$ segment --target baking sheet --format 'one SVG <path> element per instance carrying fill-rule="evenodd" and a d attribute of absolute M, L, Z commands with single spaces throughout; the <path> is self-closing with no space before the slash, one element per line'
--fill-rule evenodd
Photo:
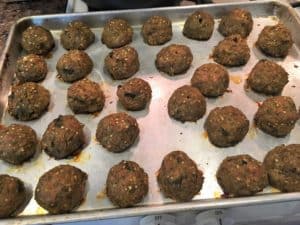
<path fill-rule="evenodd" d="M 85 132 L 88 144 L 83 150 L 80 155 L 71 159 L 61 160 L 55 160 L 42 152 L 35 156 L 33 160 L 20 166 L 12 166 L 3 162 L 0 163 L 0 171 L 20 178 L 34 191 L 39 177 L 48 170 L 60 164 L 71 164 L 83 170 L 89 175 L 87 196 L 83 204 L 73 214 L 50 216 L 34 216 L 47 214 L 32 198 L 22 213 L 13 221 L 22 223 L 64 221 L 139 215 L 158 212 L 180 211 L 186 209 L 202 209 L 291 200 L 300 199 L 299 193 L 283 194 L 276 194 L 277 190 L 269 187 L 257 196 L 231 199 L 221 199 L 222 191 L 217 183 L 215 175 L 218 166 L 226 156 L 240 154 L 249 154 L 255 158 L 262 161 L 266 153 L 272 148 L 280 144 L 286 144 L 297 143 L 300 138 L 300 130 L 299 121 L 289 136 L 280 139 L 269 136 L 256 129 L 253 125 L 253 117 L 258 107 L 257 102 L 264 100 L 264 96 L 258 95 L 249 90 L 245 90 L 244 86 L 247 75 L 259 59 L 267 58 L 254 45 L 258 35 L 265 25 L 275 25 L 279 19 L 291 28 L 296 42 L 289 54 L 284 60 L 275 59 L 290 74 L 289 81 L 282 94 L 293 97 L 298 109 L 300 98 L 300 80 L 299 75 L 300 69 L 299 42 L 295 31 L 300 29 L 299 21 L 292 10 L 282 3 L 271 1 L 264 1 L 257 3 L 242 3 L 170 8 L 108 12 L 96 12 L 88 14 L 76 14 L 29 17 L 21 20 L 13 30 L 9 39 L 10 43 L 6 48 L 8 62 L 4 62 L 1 72 L 2 78 L 1 100 L 2 124 L 21 123 L 31 126 L 37 133 L 40 139 L 50 122 L 59 115 L 73 114 L 67 105 L 66 96 L 67 89 L 70 85 L 57 79 L 56 63 L 61 55 L 66 51 L 60 46 L 59 39 L 61 30 L 70 20 L 81 19 L 90 25 L 96 35 L 96 42 L 85 51 L 91 56 L 94 63 L 94 68 L 88 78 L 101 84 L 106 97 L 105 107 L 99 115 L 76 115 L 77 119 L 85 125 Z M 212 38 L 208 41 L 197 41 L 188 39 L 182 35 L 182 28 L 187 15 L 198 9 L 204 8 L 218 18 L 227 10 L 238 6 L 250 10 L 254 18 L 253 30 L 248 38 L 248 44 L 251 50 L 251 58 L 245 66 L 236 68 L 228 68 L 230 75 L 230 82 L 229 91 L 224 96 L 214 99 L 207 99 L 207 111 L 204 117 L 196 123 L 182 123 L 169 118 L 167 111 L 167 102 L 170 96 L 175 89 L 185 84 L 189 84 L 195 69 L 204 63 L 213 62 L 210 55 L 214 46 L 224 38 L 216 31 L 220 19 L 216 19 L 215 28 Z M 111 50 L 101 43 L 102 27 L 106 19 L 116 16 L 127 19 L 133 24 L 134 34 L 132 45 L 139 53 L 140 69 L 135 76 L 148 81 L 152 89 L 152 99 L 148 109 L 138 112 L 127 112 L 138 120 L 140 131 L 140 137 L 130 149 L 122 153 L 116 154 L 107 151 L 96 142 L 95 135 L 97 124 L 106 115 L 116 112 L 127 111 L 118 103 L 116 94 L 117 86 L 125 81 L 113 81 L 107 72 L 103 70 L 104 58 Z M 39 119 L 31 122 L 21 122 L 14 119 L 6 112 L 7 98 L 14 64 L 16 57 L 22 55 L 18 44 L 22 30 L 32 23 L 42 25 L 50 29 L 55 39 L 56 47 L 47 60 L 49 71 L 46 78 L 42 83 L 51 93 L 51 100 L 49 111 Z M 156 173 L 164 156 L 173 150 L 181 150 L 186 152 L 197 164 L 204 173 L 205 180 L 201 192 L 189 203 L 175 203 L 171 200 L 164 198 L 159 190 L 156 180 Z M 104 194 L 107 171 L 121 160 L 132 160 L 138 163 L 149 175 L 149 192 L 145 199 L 137 207 L 126 209 L 115 209 Z M 250 129 L 244 140 L 236 146 L 228 148 L 218 148 L 210 144 L 203 127 L 206 118 L 210 110 L 218 106 L 232 105 L 242 110 L 251 122 Z M 191 48 L 194 57 L 191 68 L 185 74 L 174 77 L 170 77 L 157 71 L 154 64 L 155 57 L 161 48 L 173 43 L 186 44 Z M 149 16 L 154 14 L 161 15 L 167 15 L 173 22 L 173 37 L 171 41 L 162 46 L 149 46 L 144 43 L 140 34 L 141 24 Z"/>

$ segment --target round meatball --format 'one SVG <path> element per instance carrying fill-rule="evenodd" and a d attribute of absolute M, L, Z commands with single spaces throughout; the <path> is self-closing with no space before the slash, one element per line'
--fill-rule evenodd
<path fill-rule="evenodd" d="M 42 137 L 41 142 L 41 147 L 48 155 L 57 159 L 63 159 L 68 157 L 77 153 L 84 144 L 85 142 L 85 138 L 83 130 L 84 125 L 79 122 L 75 117 L 71 115 L 66 115 L 64 116 L 60 116 L 52 121 L 48 126 L 45 132 Z"/>
<path fill-rule="evenodd" d="M 222 66 L 218 64 L 212 63 L 207 63 L 197 68 L 191 80 L 191 82 L 192 86 L 198 88 L 199 90 L 204 96 L 209 97 L 217 97 L 223 95 L 227 89 L 229 85 L 229 75 L 226 69 Z"/>
<path fill-rule="evenodd" d="M 93 43 L 95 39 L 95 35 L 91 30 L 88 25 L 80 21 L 73 21 L 68 24 L 61 34 L 61 43 L 64 48 L 68 50 L 84 50 L 86 49 Z"/>
<path fill-rule="evenodd" d="M 165 156 L 163 160 L 160 168 L 158 172 L 157 180 L 160 188 L 162 192 L 165 196 L 173 199 L 177 201 L 189 201 L 201 190 L 204 179 L 202 171 L 199 170 L 195 162 L 187 156 L 187 154 L 181 151 L 173 151 Z"/>
<path fill-rule="evenodd" d="M 175 90 L 171 96 L 168 102 L 168 112 L 169 116 L 173 118 L 182 122 L 190 121 L 195 122 L 199 119 L 203 117 L 206 111 L 206 103 L 205 99 L 198 89 L 194 87 L 186 85 L 183 86 Z"/>
<path fill-rule="evenodd" d="M 128 44 L 132 41 L 133 35 L 133 30 L 132 28 L 126 20 L 120 19 L 115 18 L 108 21 L 106 23 L 104 27 L 101 40 L 108 48 L 118 48 L 124 46 Z"/>
<path fill-rule="evenodd" d="M 252 30 L 253 26 L 253 21 L 251 13 L 245 9 L 235 8 L 222 17 L 219 25 L 218 29 L 221 34 L 226 37 L 231 35 L 238 34 L 245 38 L 249 35 Z"/>
<path fill-rule="evenodd" d="M 5 161 L 12 164 L 18 165 L 28 160 L 35 154 L 38 142 L 36 133 L 33 129 L 28 126 L 19 124 L 13 124 L 0 130 L 0 158 Z"/>
<path fill-rule="evenodd" d="M 122 152 L 129 148 L 135 141 L 139 135 L 139 127 L 136 119 L 125 113 L 121 112 L 122 113 L 114 113 L 107 116 L 102 119 L 99 123 L 96 132 L 96 138 L 104 148 L 105 148 L 109 151 L 117 153 Z"/>
<path fill-rule="evenodd" d="M 42 116 L 47 110 L 50 102 L 50 95 L 49 91 L 39 84 L 30 82 L 25 83 L 17 86 L 13 86 L 11 94 L 8 97 L 8 110 L 9 114 L 18 120 L 25 121 L 33 120 L 38 118 Z"/>
<path fill-rule="evenodd" d="M 54 39 L 50 31 L 40 26 L 29 26 L 22 34 L 21 44 L 23 48 L 27 53 L 31 54 L 44 55 L 48 53 L 54 48 L 55 44 Z"/>
<path fill-rule="evenodd" d="M 148 192 L 148 176 L 140 166 L 136 163 L 132 161 L 123 161 L 118 164 L 112 167 L 109 171 L 106 182 L 106 192 L 108 197 L 113 204 L 119 207 L 129 207 L 141 202 Z"/>
<path fill-rule="evenodd" d="M 224 194 L 230 197 L 249 196 L 253 195 L 263 190 L 268 184 L 268 180 L 267 173 L 261 162 L 260 162 L 253 158 L 249 155 L 245 154 L 246 155 L 241 155 L 231 156 L 224 159 L 219 168 L 216 175 L 219 184 L 223 190 Z"/>
<path fill-rule="evenodd" d="M 118 86 L 117 95 L 120 101 L 125 109 L 134 111 L 143 110 L 150 101 L 152 95 L 152 91 L 150 85 L 145 81 L 141 79 L 137 78 L 134 78 L 127 81 L 127 82 L 122 85 Z"/>
<path fill-rule="evenodd" d="M 214 61 L 222 65 L 230 67 L 239 66 L 245 65 L 248 61 L 250 57 L 250 50 L 247 44 L 247 43 L 246 39 L 244 39 L 239 35 L 233 35 L 227 37 L 223 40 L 219 42 L 217 46 L 214 48 L 212 58 L 213 56 Z"/>
<path fill-rule="evenodd" d="M 169 18 L 162 16 L 152 16 L 143 24 L 141 33 L 143 37 L 145 43 L 146 43 L 150 45 L 161 45 L 171 40 L 172 36 L 172 23 Z"/>
<path fill-rule="evenodd" d="M 90 80 L 86 79 L 81 80 L 74 83 L 68 88 L 67 95 L 67 99 L 69 107 L 71 108 L 74 113 L 89 113 L 98 112 L 102 111 L 103 108 L 105 103 L 105 97 L 103 92 L 101 89 L 99 84 Z"/>
<path fill-rule="evenodd" d="M 300 166 L 299 168 L 300 162 L 300 144 L 292 144 L 290 145 L 281 145 L 276 147 L 269 152 L 266 156 L 264 160 L 264 165 L 267 171 L 270 184 L 274 187 L 284 192 L 300 192 Z"/>
<path fill-rule="evenodd" d="M 113 79 L 118 80 L 126 79 L 134 75 L 139 69 L 140 65 L 137 51 L 133 48 L 129 46 L 124 46 L 124 47 L 112 50 L 105 58 L 105 65 L 104 65 L 109 74 L 111 75 Z"/>
<path fill-rule="evenodd" d="M 218 147 L 228 147 L 233 146 L 243 140 L 247 133 L 249 129 L 249 121 L 245 115 L 238 109 L 232 106 L 227 106 L 223 107 L 217 107 L 210 112 L 205 122 L 204 126 L 207 132 L 209 140 L 213 144 Z"/>
<path fill-rule="evenodd" d="M 252 90 L 256 92 L 261 93 L 268 95 L 276 95 L 280 94 L 284 87 L 288 82 L 288 73 L 281 66 L 274 62 L 269 60 L 263 59 L 256 64 L 250 73 L 248 79 L 247 78 L 247 83 Z"/>
<path fill-rule="evenodd" d="M 23 206 L 26 202 L 26 190 L 23 182 L 19 179 L 5 174 L 1 174 L 0 177 L 0 218 L 3 218 L 11 216 Z"/>
<path fill-rule="evenodd" d="M 284 137 L 289 134 L 294 127 L 299 117 L 294 101 L 290 97 L 282 96 L 275 96 L 277 97 L 272 97 L 265 100 L 258 109 L 255 115 L 254 120 L 257 127 L 264 132 L 275 137 Z"/>
<path fill-rule="evenodd" d="M 58 72 L 58 76 L 61 77 L 62 80 L 66 82 L 73 82 L 81 79 L 85 77 L 90 73 L 92 72 L 93 67 L 93 63 L 91 59 L 88 54 L 82 51 L 78 50 L 72 50 L 67 53 L 60 57 L 60 58 L 57 63 L 56 68 Z"/>
<path fill-rule="evenodd" d="M 259 35 L 258 39 L 256 45 L 257 43 L 258 48 L 265 54 L 272 57 L 277 57 L 282 58 L 286 57 L 293 44 L 293 41 L 291 33 L 282 23 L 280 23 L 274 26 L 266 26 Z"/>
<path fill-rule="evenodd" d="M 46 76 L 48 71 L 47 66 L 47 64 L 44 58 L 38 55 L 33 54 L 29 54 L 18 59 L 16 65 L 16 76 L 21 83 L 30 82 L 38 82 L 44 80 Z"/>
<path fill-rule="evenodd" d="M 172 44 L 168 46 L 161 49 L 159 53 L 157 54 L 155 62 L 157 69 L 168 74 L 168 75 L 172 76 L 185 73 L 190 67 L 193 59 L 193 56 L 189 47 L 184 45 L 174 44 Z"/>
<path fill-rule="evenodd" d="M 82 203 L 85 197 L 86 193 L 86 185 L 88 177 L 86 173 L 75 167 L 70 165 L 60 165 L 53 168 L 45 173 L 40 177 L 37 185 L 35 191 L 35 199 L 39 205 L 48 211 L 49 213 L 54 214 L 68 213 L 72 211 Z"/>
<path fill-rule="evenodd" d="M 213 17 L 209 14 L 205 12 L 201 11 L 195 11 L 195 12 L 188 16 L 188 17 L 185 22 L 183 30 L 183 34 L 187 37 L 191 39 L 200 40 L 209 40 L 212 35 L 214 28 L 214 21 Z"/>

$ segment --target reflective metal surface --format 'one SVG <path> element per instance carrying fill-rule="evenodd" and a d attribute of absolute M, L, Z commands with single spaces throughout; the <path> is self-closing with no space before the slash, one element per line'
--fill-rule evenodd
<path fill-rule="evenodd" d="M 275 1 L 261 1 L 255 2 L 209 5 L 200 5 L 189 7 L 175 7 L 155 9 L 134 10 L 41 16 L 28 17 L 21 20 L 13 27 L 5 50 L 6 54 L 1 60 L 0 69 L 1 78 L 0 112 L 2 116 L 2 124 L 8 124 L 18 122 L 6 113 L 7 98 L 12 80 L 16 58 L 22 54 L 20 46 L 20 36 L 22 31 L 31 24 L 41 25 L 51 30 L 56 40 L 56 47 L 47 61 L 49 70 L 46 80 L 41 83 L 51 91 L 51 102 L 49 111 L 38 120 L 24 123 L 33 127 L 41 138 L 48 124 L 60 114 L 72 114 L 66 103 L 66 92 L 69 85 L 57 79 L 55 66 L 58 59 L 65 51 L 58 42 L 62 27 L 72 20 L 82 20 L 91 26 L 96 35 L 96 42 L 85 51 L 93 58 L 94 68 L 89 78 L 101 84 L 106 96 L 106 101 L 104 109 L 99 115 L 75 115 L 84 124 L 88 144 L 79 156 L 72 159 L 58 161 L 48 157 L 45 153 L 40 153 L 31 161 L 18 168 L 1 162 L 0 171 L 21 178 L 33 191 L 40 176 L 46 171 L 59 164 L 71 164 L 80 168 L 89 174 L 89 182 L 86 200 L 75 212 L 67 215 L 49 215 L 32 199 L 20 216 L 14 219 L 2 221 L 19 224 L 36 223 L 47 223 L 122 217 L 190 210 L 199 210 L 284 201 L 288 201 L 300 199 L 299 193 L 281 194 L 272 188 L 268 188 L 257 196 L 244 198 L 221 199 L 222 192 L 216 181 L 215 175 L 217 167 L 226 156 L 244 153 L 250 154 L 258 160 L 262 160 L 267 151 L 277 145 L 299 142 L 300 138 L 300 129 L 299 122 L 288 137 L 280 139 L 271 137 L 254 128 L 252 124 L 253 116 L 258 107 L 257 102 L 266 98 L 244 89 L 245 80 L 247 75 L 258 60 L 266 57 L 253 46 L 259 33 L 265 25 L 276 24 L 279 19 L 291 29 L 296 43 L 287 58 L 283 60 L 276 60 L 290 73 L 289 81 L 282 94 L 292 96 L 298 107 L 300 100 L 300 81 L 298 75 L 300 71 L 300 59 L 299 55 L 300 37 L 297 33 L 300 29 L 300 24 L 298 16 L 288 4 Z M 195 69 L 204 63 L 212 62 L 210 55 L 214 46 L 223 38 L 216 30 L 218 23 L 217 18 L 213 36 L 209 41 L 201 42 L 188 39 L 182 35 L 183 24 L 188 14 L 198 9 L 206 10 L 218 18 L 228 10 L 238 6 L 250 10 L 254 18 L 254 28 L 248 39 L 248 43 L 251 49 L 251 57 L 248 63 L 244 67 L 228 69 L 231 77 L 230 91 L 222 97 L 215 99 L 207 99 L 207 114 L 196 123 L 180 123 L 169 118 L 167 111 L 167 102 L 174 89 L 189 83 Z M 111 51 L 99 41 L 103 25 L 106 20 L 113 17 L 121 17 L 127 19 L 134 27 L 134 38 L 131 45 L 138 50 L 141 65 L 140 70 L 135 76 L 146 80 L 151 84 L 153 95 L 151 103 L 148 109 L 140 112 L 128 112 L 137 118 L 141 130 L 139 139 L 134 146 L 124 153 L 116 154 L 111 153 L 102 148 L 95 140 L 96 127 L 99 120 L 108 114 L 118 111 L 125 111 L 117 101 L 116 92 L 117 87 L 123 81 L 113 81 L 103 68 L 104 57 Z M 167 153 L 177 149 L 185 151 L 199 166 L 204 173 L 205 181 L 201 191 L 192 202 L 182 203 L 175 203 L 161 195 L 156 180 L 156 172 L 159 168 L 163 158 Z M 172 43 L 180 43 L 188 45 L 191 49 L 194 56 L 192 66 L 184 75 L 173 77 L 158 73 L 154 64 L 156 54 L 164 46 L 149 46 L 143 43 L 140 33 L 141 25 L 145 19 L 154 14 L 165 15 L 172 19 L 174 36 L 165 46 Z M 142 166 L 149 175 L 149 193 L 142 203 L 133 208 L 121 209 L 115 209 L 105 196 L 104 192 L 106 176 L 110 167 L 123 159 L 134 160 Z M 251 127 L 243 142 L 234 147 L 224 149 L 215 147 L 210 144 L 204 131 L 203 125 L 209 111 L 215 106 L 233 105 L 241 109 L 251 122 Z"/>

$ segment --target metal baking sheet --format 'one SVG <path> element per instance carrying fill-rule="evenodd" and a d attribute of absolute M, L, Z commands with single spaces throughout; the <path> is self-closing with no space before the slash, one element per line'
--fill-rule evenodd
<path fill-rule="evenodd" d="M 27 17 L 22 19 L 12 28 L 1 64 L 1 96 L 0 94 L 2 124 L 20 123 L 6 113 L 7 98 L 12 80 L 16 58 L 23 54 L 20 47 L 20 36 L 22 31 L 31 24 L 41 25 L 51 30 L 56 42 L 56 47 L 47 60 L 49 70 L 46 80 L 41 83 L 51 91 L 51 104 L 48 112 L 38 120 L 23 123 L 34 128 L 40 138 L 50 122 L 60 114 L 73 114 L 66 104 L 66 92 L 69 85 L 57 79 L 55 66 L 58 59 L 65 51 L 59 43 L 59 37 L 62 29 L 72 20 L 82 20 L 91 26 L 96 36 L 96 42 L 85 51 L 93 58 L 94 68 L 88 78 L 100 83 L 105 93 L 106 99 L 104 110 L 99 115 L 75 115 L 84 124 L 88 144 L 79 156 L 72 159 L 58 161 L 48 157 L 43 151 L 32 160 L 21 166 L 13 166 L 0 162 L 0 171 L 21 178 L 33 191 L 39 178 L 43 173 L 60 164 L 71 164 L 84 170 L 89 176 L 87 196 L 84 202 L 75 212 L 65 215 L 45 215 L 46 211 L 39 207 L 33 197 L 22 213 L 16 218 L 1 221 L 5 224 L 9 222 L 19 224 L 48 223 L 110 218 L 141 215 L 188 210 L 199 210 L 296 200 L 300 199 L 299 193 L 282 194 L 271 188 L 266 188 L 264 192 L 252 197 L 225 199 L 221 198 L 222 192 L 216 181 L 215 173 L 220 163 L 226 156 L 246 153 L 251 155 L 258 160 L 262 160 L 268 150 L 280 144 L 300 143 L 300 123 L 297 123 L 295 128 L 287 138 L 272 138 L 253 127 L 253 116 L 258 107 L 257 102 L 266 98 L 244 89 L 245 79 L 252 68 L 259 59 L 266 58 L 254 45 L 259 33 L 265 25 L 275 25 L 279 20 L 283 22 L 291 29 L 295 42 L 289 55 L 283 60 L 275 60 L 285 68 L 290 75 L 289 82 L 284 89 L 283 95 L 291 96 L 299 107 L 300 99 L 300 50 L 300 37 L 297 33 L 300 29 L 300 21 L 294 10 L 284 2 L 274 1 L 253 2 L 150 9 L 85 13 L 81 14 L 71 14 Z M 134 37 L 131 45 L 138 50 L 141 67 L 135 77 L 140 77 L 149 82 L 152 88 L 153 96 L 149 108 L 139 112 L 128 112 L 137 119 L 141 130 L 139 140 L 128 151 L 118 154 L 111 153 L 102 148 L 95 140 L 96 127 L 101 118 L 111 113 L 125 111 L 117 101 L 116 92 L 117 87 L 123 81 L 113 81 L 103 68 L 104 57 L 111 51 L 99 41 L 103 25 L 106 20 L 113 17 L 119 17 L 127 19 L 134 26 Z M 248 43 L 251 49 L 251 58 L 245 66 L 237 68 L 229 68 L 230 78 L 230 91 L 223 96 L 216 99 L 207 99 L 207 111 L 205 116 L 196 123 L 183 123 L 170 119 L 167 112 L 167 102 L 174 89 L 189 83 L 195 69 L 205 63 L 212 62 L 210 55 L 214 46 L 223 38 L 217 31 L 220 16 L 230 9 L 240 6 L 250 11 L 254 18 L 253 30 L 248 38 Z M 181 150 L 186 152 L 198 165 L 204 173 L 205 179 L 202 190 L 191 202 L 183 203 L 176 203 L 163 197 L 156 182 L 156 173 L 164 156 L 172 150 Z M 191 68 L 183 75 L 172 77 L 159 73 L 156 69 L 154 64 L 155 56 L 163 46 L 149 46 L 143 43 L 140 32 L 142 22 L 151 15 L 166 15 L 173 21 L 173 39 L 164 46 L 174 43 L 186 44 L 191 48 L 194 58 Z M 114 165 L 123 159 L 135 161 L 141 165 L 149 175 L 149 193 L 142 203 L 133 208 L 121 209 L 115 209 L 104 194 L 107 171 Z M 203 129 L 203 125 L 209 111 L 215 106 L 234 105 L 243 111 L 251 122 L 251 128 L 243 141 L 234 147 L 226 148 L 217 148 L 210 143 Z M 186 17 L 197 9 L 206 10 L 214 15 L 216 19 L 215 30 L 212 37 L 209 41 L 196 41 L 185 38 L 182 34 L 182 29 Z"/>

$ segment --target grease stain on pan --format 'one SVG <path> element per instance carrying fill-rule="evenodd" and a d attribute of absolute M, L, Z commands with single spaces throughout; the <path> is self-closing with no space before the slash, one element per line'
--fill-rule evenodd
<path fill-rule="evenodd" d="M 238 84 L 242 83 L 242 77 L 240 76 L 234 75 L 230 75 L 230 81 L 231 81 L 236 84 L 238 85 Z"/>
<path fill-rule="evenodd" d="M 213 194 L 215 199 L 220 199 L 222 196 L 221 192 L 217 191 L 213 191 L 215 192 Z"/>
<path fill-rule="evenodd" d="M 207 131 L 203 131 L 201 134 L 201 137 L 205 139 L 209 138 L 208 137 L 208 135 Z"/>
<path fill-rule="evenodd" d="M 252 123 L 252 125 L 249 130 L 247 135 L 248 135 L 250 139 L 254 139 L 256 137 L 257 133 L 257 128 L 254 123 L 253 125 Z"/>
<path fill-rule="evenodd" d="M 76 163 L 84 163 L 90 160 L 91 156 L 89 153 L 82 151 L 81 153 L 77 155 L 72 158 L 72 161 Z"/>
<path fill-rule="evenodd" d="M 45 215 L 49 213 L 46 211 L 46 210 L 39 206 L 36 210 L 36 215 Z"/>
<path fill-rule="evenodd" d="M 104 189 L 97 193 L 96 198 L 99 200 L 104 200 L 102 199 L 106 198 L 107 194 L 106 196 L 106 188 L 104 188 Z"/>

